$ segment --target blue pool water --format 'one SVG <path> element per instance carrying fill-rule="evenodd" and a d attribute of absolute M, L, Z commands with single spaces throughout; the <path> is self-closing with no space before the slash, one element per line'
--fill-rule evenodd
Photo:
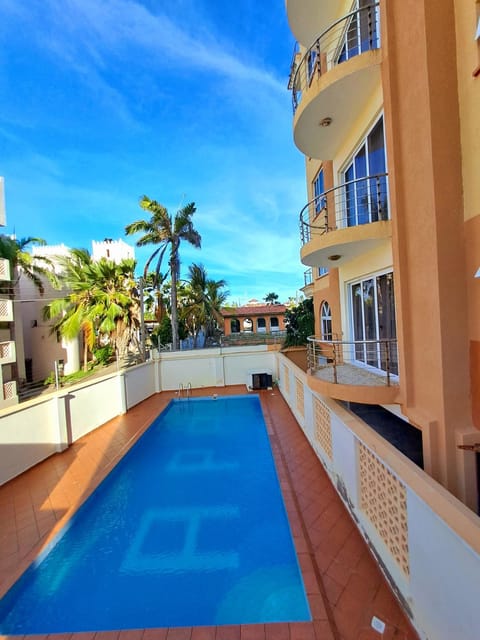
<path fill-rule="evenodd" d="M 0 634 L 32 634 L 138 628 L 299 621 L 311 620 L 258 396 L 173 400 L 85 503 L 53 543 L 0 601 Z"/>

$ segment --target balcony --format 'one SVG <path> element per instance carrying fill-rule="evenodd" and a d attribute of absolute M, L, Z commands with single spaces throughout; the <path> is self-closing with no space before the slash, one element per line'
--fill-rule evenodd
<path fill-rule="evenodd" d="M 391 224 L 389 220 L 388 185 L 388 174 L 382 173 L 346 182 L 318 195 L 304 207 L 300 213 L 301 257 L 302 263 L 308 266 L 336 267 L 371 249 L 391 236 Z"/>
<path fill-rule="evenodd" d="M 16 361 L 16 356 L 15 341 L 5 341 L 0 343 L 0 365 L 12 363 Z"/>
<path fill-rule="evenodd" d="M 311 335 L 308 339 L 307 356 L 310 388 L 322 394 L 336 399 L 371 404 L 393 404 L 399 402 L 400 391 L 398 379 L 398 356 L 396 339 L 364 340 L 343 341 L 339 340 L 327 340 Z"/>
<path fill-rule="evenodd" d="M 313 274 L 312 267 L 304 271 L 304 285 L 301 289 L 304 295 L 308 298 L 313 296 L 314 285 L 313 284 Z"/>
<path fill-rule="evenodd" d="M 299 51 L 295 51 L 290 73 L 289 88 L 292 92 L 292 102 L 294 114 L 294 138 L 296 146 L 307 156 L 323 159 L 333 159 L 346 131 L 350 130 L 359 113 L 367 104 L 375 89 L 381 85 L 380 66 L 381 59 L 380 42 L 379 4 L 374 4 L 349 13 L 331 24 L 302 55 Z"/>
<path fill-rule="evenodd" d="M 338 0 L 310 0 L 286 0 L 286 9 L 288 18 L 289 26 L 296 39 L 307 47 L 318 34 L 325 30 L 338 16 Z"/>

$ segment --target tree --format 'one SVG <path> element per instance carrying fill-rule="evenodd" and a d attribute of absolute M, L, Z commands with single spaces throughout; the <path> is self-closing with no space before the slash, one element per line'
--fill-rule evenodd
<path fill-rule="evenodd" d="M 13 299 L 15 296 L 15 289 L 21 276 L 23 275 L 32 281 L 35 287 L 42 296 L 44 293 L 44 278 L 55 282 L 55 275 L 52 266 L 52 262 L 48 257 L 42 256 L 34 256 L 26 250 L 30 245 L 44 246 L 47 242 L 41 238 L 29 237 L 20 240 L 6 235 L 0 235 L 0 257 L 8 260 L 10 264 L 12 279 L 8 289 L 9 296 Z"/>
<path fill-rule="evenodd" d="M 45 256 L 34 256 L 26 249 L 34 245 L 43 246 L 47 243 L 42 238 L 29 237 L 18 240 L 13 237 L 1 234 L 0 239 L 0 257 L 9 261 L 10 267 L 11 280 L 2 284 L 3 290 L 14 304 L 17 296 L 17 289 L 20 278 L 23 276 L 30 280 L 39 294 L 43 297 L 45 280 L 55 283 L 56 279 L 51 260 Z M 11 368 L 11 375 L 14 380 L 23 376 L 23 364 L 14 363 Z M 15 341 L 15 323 L 11 323 L 9 329 L 11 341 Z"/>
<path fill-rule="evenodd" d="M 150 339 L 154 347 L 158 348 L 162 345 L 168 344 L 172 342 L 171 323 L 168 317 L 164 316 L 157 326 L 150 335 Z M 182 317 L 179 320 L 179 336 L 181 340 L 187 337 L 187 332 Z"/>
<path fill-rule="evenodd" d="M 274 293 L 275 292 L 270 292 L 265 296 L 264 301 L 269 305 L 278 304 L 278 300 L 279 298 L 278 294 Z"/>
<path fill-rule="evenodd" d="M 191 219 L 196 210 L 195 204 L 193 202 L 180 209 L 173 218 L 162 204 L 143 195 L 140 201 L 140 207 L 151 215 L 150 219 L 136 221 L 126 226 L 125 231 L 127 235 L 131 235 L 142 232 L 145 234 L 136 242 L 136 246 L 158 245 L 145 264 L 144 277 L 146 277 L 151 263 L 156 259 L 155 275 L 159 279 L 162 260 L 168 248 L 170 249 L 169 262 L 169 270 L 171 278 L 171 320 L 173 349 L 177 350 L 179 345 L 177 294 L 177 284 L 180 269 L 179 252 L 180 243 L 183 239 L 198 249 L 201 245 L 201 236 L 195 229 Z"/>
<path fill-rule="evenodd" d="M 152 272 L 149 272 L 144 279 L 143 286 L 145 311 L 149 318 L 155 319 L 158 323 L 162 320 L 166 313 L 165 294 L 165 282 L 167 275 L 160 273 L 158 275 Z"/>
<path fill-rule="evenodd" d="M 201 264 L 193 264 L 189 266 L 189 283 L 192 300 L 192 304 L 195 308 L 201 325 L 205 328 L 206 337 L 212 337 L 219 326 L 223 324 L 223 318 L 221 310 L 229 294 L 229 291 L 222 291 L 226 285 L 225 279 L 215 280 L 208 278 L 206 268 Z"/>
<path fill-rule="evenodd" d="M 70 256 L 59 260 L 62 270 L 59 280 L 69 292 L 65 297 L 54 300 L 44 308 L 44 319 L 53 320 L 52 332 L 59 331 L 62 336 L 70 340 L 82 332 L 84 339 L 84 370 L 88 367 L 88 350 L 92 351 L 95 345 L 111 344 L 123 357 L 132 341 L 140 352 L 138 333 L 140 325 L 140 306 L 139 293 L 134 276 L 136 262 L 130 258 L 117 263 L 103 258 L 95 263 L 85 249 L 73 249 Z"/>
<path fill-rule="evenodd" d="M 284 347 L 306 345 L 308 336 L 313 335 L 315 329 L 313 303 L 313 298 L 307 298 L 299 303 L 288 308 L 285 313 L 286 337 L 285 336 Z"/>

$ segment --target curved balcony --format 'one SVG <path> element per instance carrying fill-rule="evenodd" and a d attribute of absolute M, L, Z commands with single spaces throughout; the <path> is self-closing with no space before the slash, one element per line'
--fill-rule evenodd
<path fill-rule="evenodd" d="M 340 400 L 373 404 L 394 404 L 400 402 L 400 390 L 398 378 L 398 356 L 396 339 L 364 340 L 343 341 L 339 340 L 327 340 L 311 335 L 308 339 L 307 354 L 307 361 L 310 387 L 322 394 Z"/>
<path fill-rule="evenodd" d="M 297 146 L 305 155 L 323 159 L 333 158 L 345 132 L 349 130 L 358 114 L 366 104 L 376 87 L 380 86 L 380 40 L 379 7 L 377 3 L 349 13 L 329 26 L 302 55 L 298 51 L 294 52 L 290 75 L 289 88 L 292 92 L 292 102 L 294 114 L 294 139 Z"/>
<path fill-rule="evenodd" d="M 305 46 L 308 46 L 318 34 L 325 30 L 335 19 L 338 15 L 338 0 L 310 0 L 286 0 L 286 11 L 290 28 L 295 38 Z"/>
<path fill-rule="evenodd" d="M 314 288 L 313 279 L 313 274 L 312 267 L 304 271 L 304 285 L 301 289 L 305 296 L 306 297 L 312 297 Z"/>
<path fill-rule="evenodd" d="M 346 182 L 339 186 L 330 189 L 318 195 L 300 211 L 301 257 L 302 263 L 308 266 L 337 266 L 373 248 L 391 235 L 391 225 L 389 221 L 388 188 L 388 174 L 382 173 Z"/>

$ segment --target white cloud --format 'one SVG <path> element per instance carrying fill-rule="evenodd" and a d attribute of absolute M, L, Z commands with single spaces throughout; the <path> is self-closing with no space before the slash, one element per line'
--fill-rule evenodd
<path fill-rule="evenodd" d="M 149 12 L 145 6 L 131 0 L 66 0 L 60 4 L 55 0 L 48 0 L 42 4 L 43 23 L 51 28 L 36 33 L 42 44 L 60 61 L 84 76 L 85 69 L 97 69 L 99 73 L 108 66 L 107 58 L 111 56 L 132 57 L 138 51 L 144 55 L 144 64 L 164 67 L 174 65 L 192 72 L 196 69 L 218 74 L 228 79 L 262 86 L 280 95 L 285 93 L 285 84 L 277 79 L 274 74 L 262 68 L 258 61 L 249 64 L 244 53 L 237 53 L 224 44 L 220 44 L 220 35 L 206 31 L 200 24 L 187 24 L 184 20 L 176 22 L 165 15 Z"/>

